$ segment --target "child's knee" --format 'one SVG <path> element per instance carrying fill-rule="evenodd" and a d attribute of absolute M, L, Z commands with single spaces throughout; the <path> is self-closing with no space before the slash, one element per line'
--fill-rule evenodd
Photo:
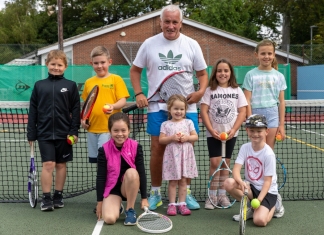
<path fill-rule="evenodd" d="M 125 172 L 124 178 L 125 176 L 125 180 L 126 179 L 130 181 L 135 181 L 139 180 L 139 175 L 136 169 L 130 168 Z"/>
<path fill-rule="evenodd" d="M 109 215 L 103 215 L 102 218 L 106 224 L 111 225 L 115 224 L 118 218 L 114 217 L 116 216 L 111 215 L 107 214 Z"/>
<path fill-rule="evenodd" d="M 224 182 L 224 187 L 226 191 L 230 191 L 231 190 L 235 187 L 235 183 L 236 183 L 234 179 L 232 178 L 227 178 Z"/>
<path fill-rule="evenodd" d="M 254 216 L 253 221 L 255 225 L 260 227 L 264 227 L 266 226 L 268 222 L 266 218 L 261 218 L 255 217 Z"/>

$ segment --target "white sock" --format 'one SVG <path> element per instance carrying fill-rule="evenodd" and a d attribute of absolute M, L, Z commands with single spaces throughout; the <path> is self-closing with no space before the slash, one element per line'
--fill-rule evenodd
<path fill-rule="evenodd" d="M 217 190 L 209 190 L 209 194 L 213 196 L 216 196 Z"/>
<path fill-rule="evenodd" d="M 187 185 L 187 189 L 191 190 L 190 189 L 190 185 Z"/>
<path fill-rule="evenodd" d="M 160 188 L 162 187 L 153 187 L 152 185 L 151 190 L 151 191 L 155 191 L 153 192 L 157 191 L 159 196 L 160 194 Z"/>
<path fill-rule="evenodd" d="M 227 190 L 221 189 L 218 190 L 218 195 L 225 195 L 226 191 Z"/>
<path fill-rule="evenodd" d="M 186 202 L 179 202 L 178 204 L 179 206 L 184 205 L 186 205 Z"/>

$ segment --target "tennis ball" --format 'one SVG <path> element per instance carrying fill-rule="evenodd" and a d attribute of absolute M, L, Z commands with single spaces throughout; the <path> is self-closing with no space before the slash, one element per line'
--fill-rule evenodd
<path fill-rule="evenodd" d="M 277 142 L 281 142 L 282 141 L 282 137 L 281 134 L 277 134 L 276 137 L 275 137 Z"/>
<path fill-rule="evenodd" d="M 227 140 L 228 136 L 229 135 L 225 132 L 221 132 L 223 133 L 219 133 L 221 134 L 219 135 L 221 140 L 223 141 Z"/>
<path fill-rule="evenodd" d="M 105 104 L 102 109 L 104 113 L 107 113 L 108 111 L 108 113 L 112 111 L 113 107 L 111 105 Z"/>
<path fill-rule="evenodd" d="M 75 141 L 73 136 L 69 136 L 67 140 L 68 144 L 72 145 L 76 142 Z"/>
<path fill-rule="evenodd" d="M 256 198 L 251 201 L 251 205 L 253 209 L 257 209 L 260 205 L 260 201 Z"/>

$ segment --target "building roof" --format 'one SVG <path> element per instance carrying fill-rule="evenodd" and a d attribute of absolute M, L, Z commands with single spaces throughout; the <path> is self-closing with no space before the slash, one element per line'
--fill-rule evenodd
<path fill-rule="evenodd" d="M 77 43 L 117 30 L 123 29 L 123 28 L 146 20 L 161 15 L 161 9 L 140 16 L 134 17 L 118 22 L 97 28 L 64 40 L 63 43 L 64 47 L 71 46 L 76 43 Z M 183 17 L 183 24 L 191 26 L 211 33 L 252 47 L 256 47 L 258 42 L 249 39 L 208 25 L 190 19 Z M 305 63 L 305 61 L 302 57 L 280 50 L 276 50 L 276 55 L 282 56 L 300 62 Z M 122 48 L 127 47 L 127 43 L 135 44 L 136 43 L 140 46 L 141 43 L 137 42 L 116 42 L 119 49 L 129 64 L 130 64 L 131 59 Z M 59 43 L 57 43 L 38 49 L 38 55 L 48 54 L 47 53 L 52 50 L 57 49 Z M 137 52 L 134 51 L 135 56 Z"/>

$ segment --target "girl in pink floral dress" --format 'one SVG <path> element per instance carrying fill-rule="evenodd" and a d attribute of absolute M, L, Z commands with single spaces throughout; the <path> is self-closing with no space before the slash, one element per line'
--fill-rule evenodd
<path fill-rule="evenodd" d="M 168 190 L 169 203 L 168 207 L 167 214 L 172 216 L 178 213 L 182 215 L 190 215 L 191 211 L 187 208 L 186 203 L 187 186 L 186 179 L 189 178 L 194 178 L 198 176 L 198 174 L 193 147 L 193 143 L 198 140 L 198 136 L 195 130 L 193 122 L 185 117 L 188 106 L 186 98 L 180 95 L 174 95 L 169 98 L 167 105 L 168 112 L 171 119 L 162 123 L 160 132 L 159 143 L 167 145 L 163 157 L 163 167 L 162 178 L 169 181 Z M 176 203 L 177 185 L 178 187 L 179 204 Z"/>

